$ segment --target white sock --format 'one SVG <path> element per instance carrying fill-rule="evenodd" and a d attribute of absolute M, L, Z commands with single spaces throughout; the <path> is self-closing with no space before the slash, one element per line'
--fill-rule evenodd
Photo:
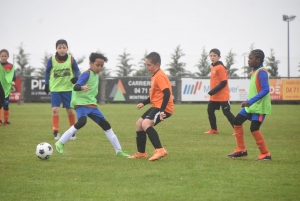
<path fill-rule="evenodd" d="M 116 152 L 116 153 L 121 150 L 121 146 L 116 135 L 114 133 L 112 129 L 108 129 L 110 130 L 105 131 L 105 133 L 107 137 L 113 146 Z"/>
<path fill-rule="evenodd" d="M 74 125 L 72 126 L 66 131 L 65 132 L 61 137 L 59 140 L 61 143 L 65 144 L 72 136 L 77 130 L 74 126 Z"/>

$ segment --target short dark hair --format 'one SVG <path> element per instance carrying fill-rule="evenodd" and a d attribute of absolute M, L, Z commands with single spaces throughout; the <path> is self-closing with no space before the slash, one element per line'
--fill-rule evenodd
<path fill-rule="evenodd" d="M 155 52 L 153 52 L 149 53 L 146 57 L 146 59 L 148 59 L 152 62 L 150 63 L 157 64 L 157 63 L 161 64 L 161 58 L 159 54 Z"/>
<path fill-rule="evenodd" d="M 0 54 L 4 52 L 6 52 L 8 55 L 9 57 L 9 53 L 8 50 L 4 49 L 2 49 L 1 51 L 0 49 Z"/>
<path fill-rule="evenodd" d="M 89 59 L 90 62 L 93 63 L 95 62 L 97 58 L 104 60 L 104 62 L 107 62 L 108 61 L 107 57 L 106 57 L 102 54 L 100 53 L 94 52 L 90 54 Z"/>
<path fill-rule="evenodd" d="M 216 54 L 220 57 L 221 54 L 219 49 L 213 48 L 215 49 L 211 49 L 209 53 L 210 54 L 212 52 Z"/>
<path fill-rule="evenodd" d="M 254 49 L 256 50 L 252 50 L 251 52 L 255 57 L 260 59 L 261 63 L 265 62 L 264 61 L 265 56 L 263 51 L 259 49 Z"/>
<path fill-rule="evenodd" d="M 59 46 L 57 45 L 64 44 L 67 46 L 68 49 L 68 44 L 66 40 L 62 39 L 61 39 L 56 42 L 56 48 Z"/>

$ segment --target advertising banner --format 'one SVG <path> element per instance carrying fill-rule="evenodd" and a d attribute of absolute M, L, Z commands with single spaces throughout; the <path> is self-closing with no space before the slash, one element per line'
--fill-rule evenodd
<path fill-rule="evenodd" d="M 24 98 L 26 102 L 50 102 L 51 96 L 50 98 L 50 93 L 47 95 L 44 91 L 44 77 L 26 77 L 25 84 L 25 89 Z"/>
<path fill-rule="evenodd" d="M 118 78 L 106 78 L 106 101 L 113 102 L 139 102 L 149 97 L 149 95 L 151 84 L 151 77 L 120 77 Z M 177 91 L 175 77 L 169 77 L 172 87 L 173 97 L 176 101 L 176 97 Z"/>
<path fill-rule="evenodd" d="M 181 93 L 182 101 L 209 101 L 209 97 L 208 93 L 210 90 L 210 80 L 208 79 L 201 79 L 183 78 L 182 81 L 182 89 Z M 230 93 L 230 101 L 240 101 L 247 100 L 249 87 L 249 80 L 229 79 L 228 81 Z"/>
<path fill-rule="evenodd" d="M 17 77 L 15 81 L 15 85 L 13 87 L 12 85 L 12 90 L 9 97 L 9 101 L 12 102 L 18 102 L 21 98 L 21 78 L 19 77 Z"/>
<path fill-rule="evenodd" d="M 282 98 L 283 92 L 283 84 L 282 86 L 283 80 L 281 79 L 271 79 L 269 80 L 270 86 L 270 94 L 271 100 L 283 100 L 283 96 Z"/>
<path fill-rule="evenodd" d="M 271 100 L 300 100 L 300 79 L 270 79 L 270 88 Z"/>
<path fill-rule="evenodd" d="M 283 84 L 282 94 L 283 100 L 300 100 L 300 79 L 284 79 L 282 80 Z"/>

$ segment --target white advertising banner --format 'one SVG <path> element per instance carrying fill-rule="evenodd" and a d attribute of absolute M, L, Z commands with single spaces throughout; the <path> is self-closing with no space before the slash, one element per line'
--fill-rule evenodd
<path fill-rule="evenodd" d="M 181 95 L 182 101 L 209 101 L 209 97 L 208 93 L 210 89 L 210 80 L 208 79 L 200 79 L 186 78 L 182 78 L 182 88 Z M 230 92 L 230 101 L 242 101 L 247 100 L 249 87 L 250 85 L 250 80 L 244 79 L 229 79 L 228 81 Z"/>

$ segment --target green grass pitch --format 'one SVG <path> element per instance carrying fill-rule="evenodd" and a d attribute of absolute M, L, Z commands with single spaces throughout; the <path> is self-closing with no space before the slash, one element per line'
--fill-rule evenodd
<path fill-rule="evenodd" d="M 76 140 L 67 142 L 65 146 L 65 152 L 62 156 L 55 151 L 49 160 L 40 160 L 35 155 L 35 148 L 39 142 L 48 142 L 54 147 L 51 119 L 51 104 L 26 103 L 22 105 L 10 103 L 10 121 L 12 126 L 0 126 L 0 201 L 13 200 L 23 201 L 42 200 L 79 201 L 83 200 L 154 201 L 176 201 L 209 200 L 213 201 L 224 200 L 280 200 L 285 201 L 300 200 L 300 150 L 300 105 L 273 105 L 272 115 L 266 117 L 261 129 L 272 156 L 272 161 L 254 161 L 259 153 L 254 140 L 250 132 L 250 121 L 244 122 L 245 140 L 249 157 L 241 159 L 227 159 L 227 154 L 233 151 L 236 147 L 233 130 L 220 110 L 216 112 L 219 135 L 206 135 L 202 133 L 209 129 L 206 104 L 175 104 L 175 112 L 173 116 L 155 127 L 159 134 L 162 143 L 170 155 L 157 161 L 150 162 L 146 159 L 130 159 L 117 157 L 112 146 L 109 142 L 101 128 L 89 119 L 85 127 L 78 131 Z M 124 150 L 131 154 L 136 153 L 135 135 L 135 122 L 148 107 L 137 110 L 134 104 L 108 104 L 98 106 L 112 126 Z M 62 107 L 60 113 L 60 134 L 69 128 L 66 112 Z M 237 115 L 240 108 L 239 104 L 232 104 L 232 114 Z M 148 139 L 146 148 L 148 155 L 152 154 L 153 148 Z"/>

